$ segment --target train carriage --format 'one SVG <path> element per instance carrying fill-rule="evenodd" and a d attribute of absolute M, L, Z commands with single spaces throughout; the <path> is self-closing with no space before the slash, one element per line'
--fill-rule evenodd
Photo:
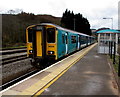
<path fill-rule="evenodd" d="M 33 59 L 32 64 L 38 66 L 36 67 L 41 67 L 41 63 L 52 60 L 57 60 L 62 57 L 67 55 L 75 51 L 79 50 L 83 47 L 88 46 L 86 45 L 93 43 L 91 41 L 93 41 L 91 36 L 86 35 L 86 34 L 79 33 L 74 31 L 63 28 L 57 25 L 46 23 L 41 23 L 41 24 L 29 26 L 26 30 L 27 44 L 27 56 L 32 58 Z M 89 41 L 88 40 L 89 37 Z"/>

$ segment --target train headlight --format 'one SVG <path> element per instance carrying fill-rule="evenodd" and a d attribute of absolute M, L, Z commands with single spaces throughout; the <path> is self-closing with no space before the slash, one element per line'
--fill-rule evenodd
<path fill-rule="evenodd" d="M 54 51 L 48 51 L 48 54 L 54 54 Z"/>
<path fill-rule="evenodd" d="M 29 50 L 29 53 L 33 53 L 33 50 Z"/>

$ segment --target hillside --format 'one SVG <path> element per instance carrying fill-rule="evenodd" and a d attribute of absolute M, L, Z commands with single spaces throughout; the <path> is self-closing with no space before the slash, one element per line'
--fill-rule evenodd
<path fill-rule="evenodd" d="M 56 24 L 60 25 L 60 22 L 61 18 L 59 17 L 55 17 L 51 15 L 36 15 L 29 13 L 22 12 L 22 13 L 16 15 L 12 14 L 3 14 L 2 17 L 2 46 L 5 47 L 17 46 L 21 45 L 25 45 L 26 40 L 25 33 L 26 28 L 30 25 L 34 24 L 38 24 L 42 22 L 47 22 Z"/>

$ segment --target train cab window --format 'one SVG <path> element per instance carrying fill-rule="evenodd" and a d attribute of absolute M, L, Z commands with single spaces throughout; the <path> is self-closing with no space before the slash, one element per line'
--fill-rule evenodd
<path fill-rule="evenodd" d="M 47 31 L 47 42 L 50 43 L 55 43 L 55 28 L 48 28 Z"/>
<path fill-rule="evenodd" d="M 28 42 L 32 42 L 32 36 L 33 30 L 28 29 Z"/>

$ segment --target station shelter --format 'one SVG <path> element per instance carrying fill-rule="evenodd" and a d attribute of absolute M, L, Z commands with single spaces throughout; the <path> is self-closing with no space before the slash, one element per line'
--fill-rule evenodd
<path fill-rule="evenodd" d="M 120 31 L 116 30 L 108 29 L 104 29 L 106 30 L 100 30 L 96 32 L 98 35 L 98 53 L 107 54 L 109 53 L 110 42 L 113 42 L 111 43 L 115 42 L 116 46 L 116 53 L 118 50 L 118 42 L 120 38 Z M 114 45 L 113 47 L 113 51 L 111 52 L 114 52 Z"/>

